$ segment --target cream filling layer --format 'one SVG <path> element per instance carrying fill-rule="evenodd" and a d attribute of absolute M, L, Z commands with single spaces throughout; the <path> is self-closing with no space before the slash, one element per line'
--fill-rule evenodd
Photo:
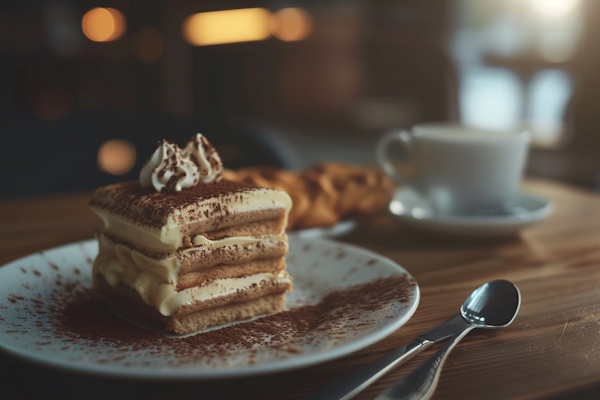
<path fill-rule="evenodd" d="M 181 305 L 207 300 L 236 293 L 239 290 L 245 290 L 266 281 L 276 280 L 285 283 L 291 283 L 291 279 L 285 270 L 278 274 L 261 273 L 239 278 L 216 279 L 200 286 L 177 291 L 176 287 L 179 267 L 179 259 L 173 254 L 162 260 L 155 260 L 125 245 L 112 242 L 105 234 L 99 234 L 99 253 L 94 263 L 93 272 L 94 280 L 100 273 L 110 286 L 114 287 L 119 284 L 125 284 L 137 292 L 145 303 L 155 307 L 163 316 L 169 316 L 178 310 Z M 193 239 L 197 246 L 183 251 L 197 250 L 199 248 L 217 248 L 226 246 L 255 244 L 266 238 L 273 238 L 271 234 L 259 237 L 234 237 L 211 241 L 202 236 L 198 236 Z M 275 237 L 279 240 L 287 240 L 287 235 Z"/>
<path fill-rule="evenodd" d="M 258 286 L 263 282 L 276 281 L 283 283 L 291 283 L 291 279 L 289 275 L 285 270 L 276 275 L 269 273 L 259 273 L 239 278 L 216 279 L 205 283 L 204 285 L 190 288 L 181 291 L 177 291 L 174 285 L 162 283 L 152 274 L 147 272 L 143 272 L 137 276 L 131 287 L 138 292 L 146 304 L 155 306 L 160 313 L 165 316 L 169 316 L 176 312 L 181 305 L 205 301 L 220 297 L 226 296 Z"/>
<path fill-rule="evenodd" d="M 93 276 L 95 277 L 98 273 L 102 274 L 107 282 L 113 287 L 120 283 L 132 285 L 137 276 L 144 272 L 152 273 L 159 281 L 176 286 L 181 263 L 175 252 L 169 252 L 164 258 L 157 260 L 125 245 L 112 242 L 105 234 L 99 234 L 99 254 L 94 264 Z M 189 252 L 235 246 L 246 246 L 260 243 L 266 240 L 277 240 L 287 242 L 287 235 L 266 235 L 254 237 L 247 236 L 232 237 L 216 240 L 210 240 L 199 234 L 192 239 L 194 246 L 180 251 L 183 259 Z"/>
<path fill-rule="evenodd" d="M 182 305 L 200 301 L 204 301 L 236 293 L 239 290 L 246 290 L 261 283 L 275 280 L 284 283 L 291 283 L 291 279 L 285 270 L 278 274 L 260 273 L 239 278 L 216 279 L 203 285 L 178 291 L 175 283 L 166 283 L 149 270 L 141 270 L 137 265 L 135 259 L 132 255 L 134 251 L 123 245 L 113 243 L 101 234 L 99 254 L 95 261 L 93 274 L 94 280 L 98 273 L 102 274 L 109 285 L 113 287 L 120 283 L 128 286 L 137 292 L 145 303 L 155 307 L 163 316 L 169 316 L 176 312 Z"/>
<path fill-rule="evenodd" d="M 203 213 L 213 213 L 215 204 L 227 204 L 227 209 L 222 209 L 221 216 L 249 212 L 283 208 L 287 211 L 281 234 L 284 234 L 287 223 L 287 217 L 292 206 L 292 200 L 286 192 L 266 189 L 257 189 L 251 191 L 224 195 L 214 199 L 209 199 L 199 204 L 193 204 L 169 216 L 164 226 L 157 228 L 138 225 L 125 218 L 96 207 L 91 207 L 93 211 L 97 213 L 103 221 L 105 231 L 151 251 L 162 252 L 173 251 L 182 246 L 184 234 L 182 230 L 191 225 L 197 224 L 208 220 Z M 178 222 L 179 215 L 189 215 L 193 210 L 194 215 L 200 216 L 193 220 L 187 220 L 183 226 Z M 220 216 L 213 214 L 210 219 L 218 218 Z"/>

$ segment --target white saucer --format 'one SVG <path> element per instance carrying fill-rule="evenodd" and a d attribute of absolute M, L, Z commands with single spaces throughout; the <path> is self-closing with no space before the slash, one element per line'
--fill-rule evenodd
<path fill-rule="evenodd" d="M 406 224 L 425 231 L 453 236 L 488 237 L 496 237 L 513 235 L 523 228 L 547 217 L 553 213 L 555 206 L 548 200 L 529 193 L 520 193 L 516 199 L 514 208 L 515 214 L 495 216 L 445 216 L 435 215 L 431 209 L 415 191 L 409 188 L 402 188 L 397 190 L 389 206 L 390 212 Z"/>

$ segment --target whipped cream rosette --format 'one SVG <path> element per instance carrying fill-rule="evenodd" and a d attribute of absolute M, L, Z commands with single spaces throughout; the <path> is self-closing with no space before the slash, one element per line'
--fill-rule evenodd
<path fill-rule="evenodd" d="M 140 174 L 140 186 L 145 187 L 153 186 L 157 192 L 164 190 L 172 192 L 179 192 L 185 189 L 195 186 L 199 183 L 208 183 L 217 182 L 221 179 L 223 172 L 223 165 L 219 156 L 214 147 L 202 134 L 198 133 L 197 135 L 189 139 L 184 149 L 180 149 L 176 144 L 166 140 L 161 141 L 150 158 L 144 165 Z"/>

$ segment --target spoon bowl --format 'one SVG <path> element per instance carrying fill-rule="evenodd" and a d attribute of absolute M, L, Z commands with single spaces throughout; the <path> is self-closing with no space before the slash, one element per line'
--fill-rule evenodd
<path fill-rule="evenodd" d="M 518 288 L 511 282 L 504 280 L 494 280 L 484 284 L 472 292 L 463 303 L 460 310 L 462 317 L 467 321 L 475 325 L 476 328 L 481 328 L 496 329 L 505 327 L 511 324 L 515 318 L 520 307 L 520 301 L 521 297 Z"/>

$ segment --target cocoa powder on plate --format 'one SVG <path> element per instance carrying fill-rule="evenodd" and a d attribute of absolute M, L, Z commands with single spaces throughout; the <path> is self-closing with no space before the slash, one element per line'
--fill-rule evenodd
<path fill-rule="evenodd" d="M 341 337 L 347 329 L 357 329 L 375 322 L 362 320 L 365 316 L 386 308 L 392 303 L 405 303 L 409 301 L 410 290 L 414 285 L 414 281 L 406 275 L 397 275 L 372 281 L 330 293 L 317 303 L 297 306 L 273 315 L 182 338 L 173 338 L 128 322 L 116 315 L 99 302 L 92 290 L 82 286 L 68 285 L 69 291 L 54 291 L 53 304 L 49 306 L 49 319 L 53 335 L 68 344 L 83 340 L 89 341 L 89 346 L 108 346 L 116 351 L 146 350 L 153 354 L 164 352 L 185 356 L 187 360 L 210 358 L 241 350 L 254 350 L 265 347 L 292 353 L 300 352 L 296 345 L 300 340 L 304 343 L 321 340 L 324 335 L 330 338 Z"/>

